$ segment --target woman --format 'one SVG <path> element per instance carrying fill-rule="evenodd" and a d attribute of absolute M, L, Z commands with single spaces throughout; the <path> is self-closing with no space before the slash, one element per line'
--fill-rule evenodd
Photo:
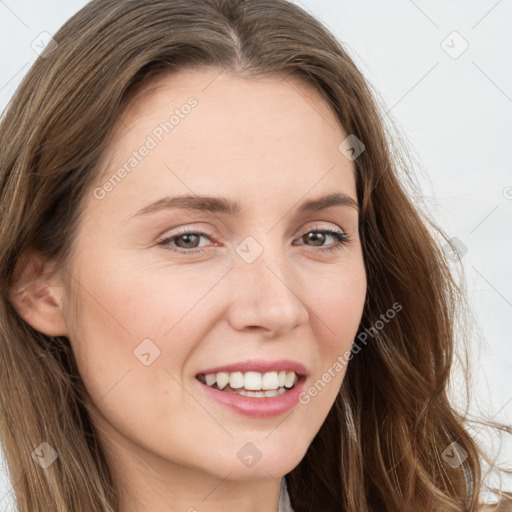
<path fill-rule="evenodd" d="M 20 512 L 37 510 L 135 512 L 150 511 L 376 511 L 479 510 L 482 453 L 447 398 L 446 389 L 453 354 L 454 322 L 459 293 L 439 247 L 398 180 L 404 161 L 391 151 L 373 97 L 360 72 L 334 37 L 305 11 L 283 0 L 95 0 L 70 19 L 26 76 L 4 116 L 0 129 L 4 143 L 0 164 L 2 219 L 1 422 L 3 445 Z"/>

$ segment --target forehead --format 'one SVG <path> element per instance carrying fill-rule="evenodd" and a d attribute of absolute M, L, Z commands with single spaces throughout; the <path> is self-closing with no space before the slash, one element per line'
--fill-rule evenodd
<path fill-rule="evenodd" d="M 313 150 L 312 146 L 322 140 L 329 144 L 334 140 L 340 142 L 346 135 L 332 108 L 319 91 L 302 78 L 277 75 L 253 77 L 244 77 L 220 70 L 208 69 L 193 69 L 159 76 L 136 90 L 121 116 L 115 139 L 119 142 L 130 139 L 130 131 L 151 133 L 156 125 L 172 120 L 172 137 L 166 137 L 164 143 L 192 141 L 202 139 L 202 147 L 208 148 L 207 140 L 216 143 L 235 143 L 244 138 L 261 140 L 263 143 L 293 135 L 296 141 L 307 139 L 311 141 L 304 149 Z M 198 104 L 192 110 L 187 106 L 192 100 Z"/>
<path fill-rule="evenodd" d="M 252 76 L 240 74 L 226 70 L 208 67 L 201 68 L 188 68 L 179 71 L 163 72 L 132 89 L 127 99 L 123 114 L 125 121 L 133 120 L 142 114 L 146 113 L 148 107 L 161 105 L 161 101 L 176 99 L 180 97 L 193 95 L 205 104 L 222 101 L 229 97 L 230 101 L 225 107 L 231 104 L 235 106 L 248 101 L 256 101 L 270 105 L 285 102 L 283 106 L 292 106 L 299 107 L 298 102 L 308 104 L 320 117 L 329 122 L 335 120 L 334 112 L 320 91 L 304 77 L 278 73 L 266 75 Z"/>
<path fill-rule="evenodd" d="M 301 196 L 322 180 L 323 189 L 332 191 L 334 185 L 343 192 L 350 192 L 354 185 L 352 163 L 341 154 L 338 147 L 347 135 L 329 104 L 312 85 L 296 78 L 272 76 L 246 78 L 212 69 L 195 69 L 161 76 L 139 88 L 122 114 L 113 135 L 102 175 L 103 182 L 123 165 L 129 172 L 112 195 L 129 194 L 137 203 L 137 195 L 152 197 L 165 191 L 169 193 L 201 193 L 221 188 L 234 194 L 243 187 L 251 193 L 271 188 L 282 191 L 289 190 L 292 197 Z M 138 148 L 148 144 L 152 149 L 130 170 L 126 166 Z"/>

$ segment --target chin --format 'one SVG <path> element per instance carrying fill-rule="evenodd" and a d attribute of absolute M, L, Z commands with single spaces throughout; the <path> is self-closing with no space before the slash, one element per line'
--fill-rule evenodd
<path fill-rule="evenodd" d="M 267 479 L 271 476 L 274 478 L 280 478 L 294 469 L 300 462 L 303 458 L 309 445 L 305 442 L 303 448 L 299 443 L 294 443 L 293 448 L 289 449 L 275 437 L 279 444 L 264 443 L 262 440 L 261 443 L 248 441 L 242 444 L 241 449 L 236 451 L 234 458 L 225 459 L 225 475 L 231 471 L 229 478 L 237 480 L 260 479 Z"/>

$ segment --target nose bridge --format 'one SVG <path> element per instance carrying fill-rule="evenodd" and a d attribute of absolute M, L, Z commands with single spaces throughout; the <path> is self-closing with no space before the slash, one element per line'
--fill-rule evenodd
<path fill-rule="evenodd" d="M 255 285 L 260 284 L 265 284 L 268 290 L 278 295 L 291 293 L 290 289 L 286 286 L 291 284 L 287 282 L 291 279 L 291 271 L 290 262 L 287 260 L 288 256 L 276 238 L 271 235 L 263 233 L 259 233 L 254 236 L 247 236 L 236 248 L 237 257 L 235 260 L 235 268 L 242 274 L 247 275 L 249 280 Z"/>
<path fill-rule="evenodd" d="M 249 327 L 261 327 L 281 334 L 306 320 L 308 315 L 305 305 L 298 292 L 299 284 L 293 277 L 293 271 L 283 247 L 279 244 L 272 240 L 272 236 L 259 236 L 261 243 L 254 237 L 248 236 L 236 248 L 236 256 L 234 260 L 234 289 L 232 294 L 231 315 L 230 320 L 234 328 L 241 329 Z"/>

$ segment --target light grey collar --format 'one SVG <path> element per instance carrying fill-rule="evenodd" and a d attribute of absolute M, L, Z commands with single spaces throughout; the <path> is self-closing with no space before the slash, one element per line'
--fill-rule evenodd
<path fill-rule="evenodd" d="M 289 494 L 288 494 L 286 482 L 285 477 L 283 477 L 281 483 L 281 492 L 279 501 L 279 505 L 278 512 L 294 512 L 291 506 L 290 501 Z"/>

